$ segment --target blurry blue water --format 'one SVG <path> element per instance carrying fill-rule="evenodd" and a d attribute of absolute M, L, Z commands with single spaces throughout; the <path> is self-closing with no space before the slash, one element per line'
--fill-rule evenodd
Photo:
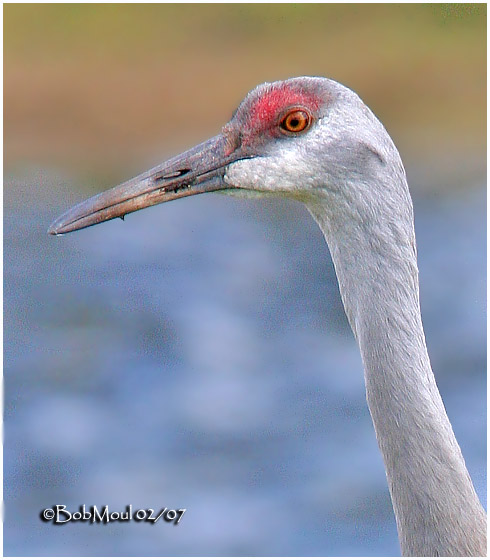
<path fill-rule="evenodd" d="M 50 238 L 45 233 L 50 221 L 74 202 L 53 176 L 41 172 L 8 181 L 5 188 L 5 555 L 398 555 L 396 531 L 383 468 L 365 401 L 361 360 L 341 306 L 333 267 L 320 232 L 302 206 L 277 200 L 245 201 L 217 195 L 198 196 L 158 207 L 61 238 Z M 432 366 L 480 498 L 485 499 L 485 368 L 485 206 L 483 186 L 457 196 L 415 201 L 423 313 Z M 39 511 L 54 504 L 65 504 L 74 511 L 81 503 L 120 508 L 131 502 L 135 508 L 188 508 L 179 526 L 139 523 L 102 525 L 68 524 L 58 527 L 40 522 Z"/>

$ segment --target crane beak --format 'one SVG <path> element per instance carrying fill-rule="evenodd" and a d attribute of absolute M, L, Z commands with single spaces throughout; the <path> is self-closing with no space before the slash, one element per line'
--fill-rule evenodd
<path fill-rule="evenodd" d="M 192 195 L 220 190 L 229 189 L 231 185 L 224 183 L 224 177 L 227 165 L 240 159 L 251 157 L 245 153 L 241 145 L 240 134 L 224 129 L 223 133 L 175 157 L 132 179 L 93 197 L 73 207 L 54 221 L 48 230 L 48 234 L 59 235 L 85 228 L 118 217 L 123 218 L 127 214 L 157 204 Z"/>

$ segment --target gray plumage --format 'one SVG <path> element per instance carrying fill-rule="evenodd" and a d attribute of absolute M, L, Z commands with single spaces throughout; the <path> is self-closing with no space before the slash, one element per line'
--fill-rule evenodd
<path fill-rule="evenodd" d="M 259 86 L 248 94 L 220 135 L 190 151 L 116 188 L 79 205 L 54 223 L 50 231 L 57 234 L 88 226 L 157 203 L 210 190 L 222 190 L 231 194 L 284 196 L 303 202 L 322 230 L 331 252 L 347 317 L 360 349 L 364 366 L 367 400 L 383 459 L 397 523 L 402 553 L 408 556 L 486 556 L 486 515 L 476 495 L 434 379 L 427 351 L 420 312 L 417 263 L 412 204 L 402 163 L 397 150 L 383 126 L 354 92 L 329 79 L 301 77 Z M 297 109 L 309 118 L 303 130 L 286 130 L 283 116 Z"/>

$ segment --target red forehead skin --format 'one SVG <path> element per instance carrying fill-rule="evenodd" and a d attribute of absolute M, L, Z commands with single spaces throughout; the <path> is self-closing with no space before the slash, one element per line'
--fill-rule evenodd
<path fill-rule="evenodd" d="M 283 86 L 284 87 L 271 89 L 255 100 L 249 111 L 249 119 L 247 124 L 252 128 L 266 128 L 276 123 L 278 115 L 285 109 L 292 106 L 301 106 L 309 109 L 315 113 L 320 108 L 321 100 L 311 92 L 299 90 L 291 87 Z"/>

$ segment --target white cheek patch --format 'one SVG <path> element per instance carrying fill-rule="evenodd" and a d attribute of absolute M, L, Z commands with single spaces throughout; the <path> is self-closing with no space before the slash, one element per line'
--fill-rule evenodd
<path fill-rule="evenodd" d="M 306 170 L 304 160 L 299 155 L 297 150 L 291 149 L 282 149 L 273 155 L 242 160 L 233 163 L 229 165 L 224 176 L 224 181 L 231 186 L 243 189 L 252 189 L 252 190 L 280 192 L 296 190 L 301 181 L 299 180 Z"/>
<path fill-rule="evenodd" d="M 229 165 L 224 176 L 224 181 L 230 185 L 238 188 L 258 190 L 262 185 L 264 172 L 266 171 L 265 167 L 261 161 L 264 158 L 255 158 L 251 159 L 240 160 Z"/>

